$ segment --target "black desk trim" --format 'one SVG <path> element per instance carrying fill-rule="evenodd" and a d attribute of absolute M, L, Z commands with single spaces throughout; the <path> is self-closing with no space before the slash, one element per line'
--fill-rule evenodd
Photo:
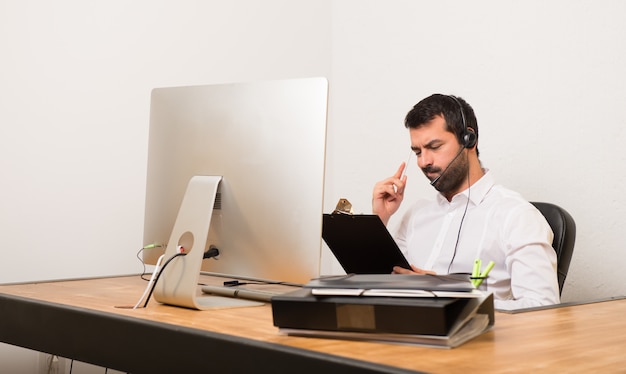
<path fill-rule="evenodd" d="M 292 347 L 148 320 L 0 293 L 0 341 L 10 344 L 125 372 L 134 373 L 213 372 L 325 373 L 330 372 L 353 373 L 413 373 L 413 371 Z"/>

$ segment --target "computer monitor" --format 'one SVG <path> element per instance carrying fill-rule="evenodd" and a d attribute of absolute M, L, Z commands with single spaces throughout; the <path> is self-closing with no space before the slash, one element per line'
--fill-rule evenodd
<path fill-rule="evenodd" d="M 305 78 L 299 79 L 245 83 L 159 88 L 152 90 L 151 99 L 144 237 L 144 245 L 169 245 L 164 254 L 175 254 L 174 246 L 189 238 L 188 228 L 183 227 L 173 236 L 174 224 L 183 225 L 181 205 L 190 181 L 195 176 L 217 176 L 215 202 L 210 187 L 199 194 L 203 200 L 206 194 L 213 208 L 208 217 L 210 221 L 206 242 L 198 243 L 202 235 L 191 230 L 192 241 L 196 252 L 215 247 L 220 251 L 219 258 L 202 260 L 201 271 L 237 277 L 283 282 L 304 283 L 319 275 L 320 270 L 328 85 L 326 78 Z M 144 257 L 145 262 L 154 265 L 164 248 L 145 250 Z M 204 201 L 186 204 L 201 214 Z M 177 271 L 194 273 L 193 267 L 185 266 Z M 199 222 L 187 212 L 188 222 Z"/>

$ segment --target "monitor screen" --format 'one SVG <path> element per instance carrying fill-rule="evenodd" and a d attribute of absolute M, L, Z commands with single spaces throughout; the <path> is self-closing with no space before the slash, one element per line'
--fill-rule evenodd
<path fill-rule="evenodd" d="M 167 245 L 189 182 L 195 176 L 221 176 L 210 220 L 207 243 L 202 246 L 204 250 L 214 246 L 221 252 L 217 259 L 202 260 L 202 271 L 241 277 L 285 282 L 304 283 L 319 275 L 320 269 L 328 84 L 324 77 L 247 83 L 159 88 L 152 90 L 151 100 L 144 238 L 144 245 L 162 245 L 162 247 L 144 251 L 145 262 L 155 264 Z"/>

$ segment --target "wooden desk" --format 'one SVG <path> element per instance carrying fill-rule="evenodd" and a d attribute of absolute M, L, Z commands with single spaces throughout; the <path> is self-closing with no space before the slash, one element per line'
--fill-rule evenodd
<path fill-rule="evenodd" d="M 458 373 L 496 373 L 538 371 L 561 372 L 566 371 L 609 372 L 624 371 L 626 367 L 626 318 L 626 299 L 513 314 L 496 313 L 496 323 L 492 330 L 456 349 L 431 348 L 394 344 L 283 336 L 273 325 L 270 305 L 223 310 L 197 311 L 162 305 L 152 300 L 146 309 L 123 309 L 115 306 L 134 305 L 147 284 L 137 276 L 0 286 L 0 341 L 127 372 L 224 372 L 318 372 L 403 372 L 412 371 Z M 202 276 L 204 283 L 216 283 L 216 279 Z"/>

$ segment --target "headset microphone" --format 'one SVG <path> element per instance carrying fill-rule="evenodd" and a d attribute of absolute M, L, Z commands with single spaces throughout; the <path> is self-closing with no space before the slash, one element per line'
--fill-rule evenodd
<path fill-rule="evenodd" d="M 432 181 L 430 182 L 431 186 L 434 186 L 438 181 L 461 154 L 465 148 L 464 146 L 461 146 L 459 151 L 455 157 L 452 160 L 446 167 L 439 176 L 438 176 Z"/>

